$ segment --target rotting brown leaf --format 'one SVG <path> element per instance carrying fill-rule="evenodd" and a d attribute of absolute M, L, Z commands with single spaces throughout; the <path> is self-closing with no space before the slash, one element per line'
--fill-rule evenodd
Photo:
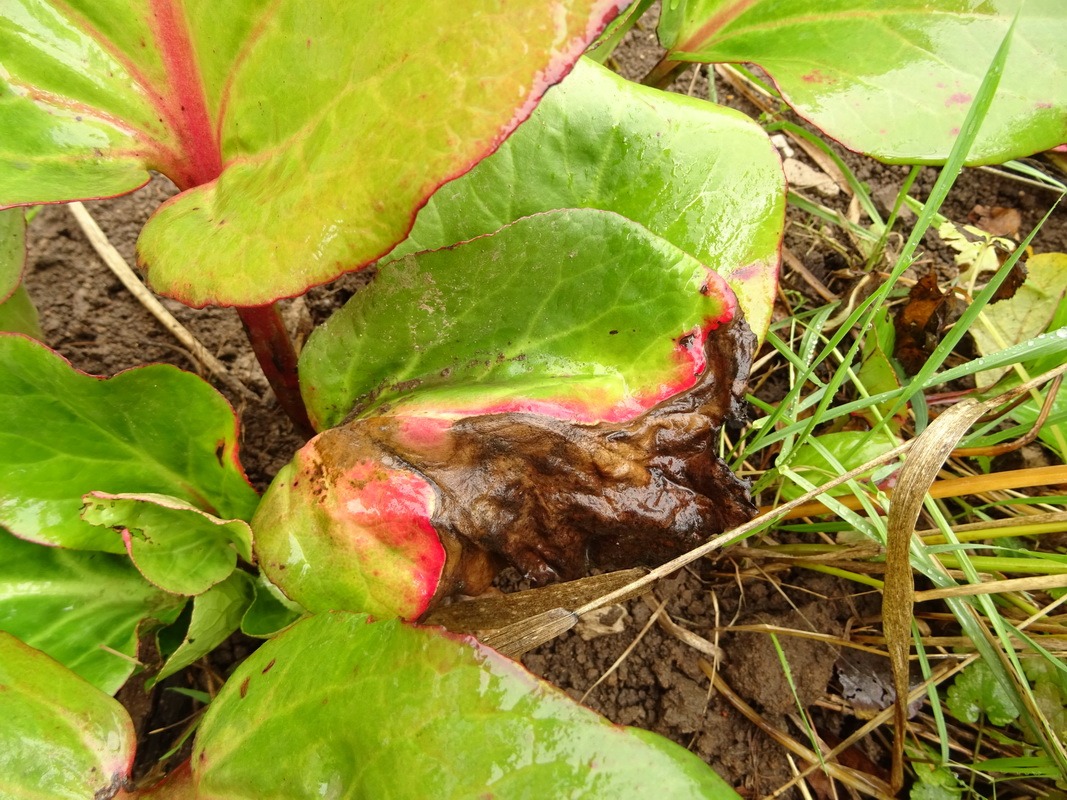
<path fill-rule="evenodd" d="M 723 419 L 736 411 L 746 381 L 755 339 L 741 318 L 718 328 L 705 342 L 706 366 L 695 385 L 628 422 L 585 425 L 534 413 L 511 412 L 468 417 L 452 423 L 435 437 L 407 437 L 402 417 L 382 416 L 355 420 L 320 436 L 318 447 L 324 461 L 349 461 L 355 448 L 360 458 L 412 470 L 432 482 L 439 499 L 431 521 L 448 555 L 436 599 L 460 592 L 476 595 L 485 590 L 501 565 L 510 564 L 536 583 L 577 579 L 593 568 L 614 569 L 657 565 L 693 548 L 713 535 L 750 520 L 757 513 L 746 486 L 713 451 Z"/>
<path fill-rule="evenodd" d="M 968 220 L 978 228 L 996 237 L 1017 237 L 1022 221 L 1020 212 L 1016 209 L 997 206 L 988 206 L 976 204 L 968 215 Z"/>
<path fill-rule="evenodd" d="M 939 341 L 948 308 L 945 295 L 939 288 L 936 274 L 932 269 L 911 288 L 907 302 L 897 312 L 894 320 L 895 334 L 894 356 L 901 364 L 906 374 L 912 376 L 918 373 Z"/>

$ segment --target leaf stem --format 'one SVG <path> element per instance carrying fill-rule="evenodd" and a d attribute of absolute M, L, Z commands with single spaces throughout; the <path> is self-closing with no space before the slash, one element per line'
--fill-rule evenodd
<path fill-rule="evenodd" d="M 279 402 L 290 418 L 299 433 L 309 438 L 315 434 L 310 422 L 306 408 L 300 393 L 297 372 L 297 354 L 280 315 L 276 304 L 262 306 L 238 307 L 237 311 L 261 367 Z"/>

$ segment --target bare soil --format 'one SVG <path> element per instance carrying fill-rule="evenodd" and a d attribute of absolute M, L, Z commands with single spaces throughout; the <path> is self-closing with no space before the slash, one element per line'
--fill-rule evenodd
<path fill-rule="evenodd" d="M 862 722 L 834 711 L 834 698 L 855 690 L 858 673 L 870 692 L 886 665 L 870 664 L 831 645 L 793 636 L 780 636 L 781 657 L 767 633 L 730 632 L 737 625 L 759 623 L 835 635 L 878 623 L 877 597 L 833 577 L 741 558 L 729 551 L 661 583 L 650 596 L 629 602 L 613 621 L 618 632 L 573 631 L 523 657 L 527 666 L 614 721 L 654 730 L 695 751 L 744 795 L 758 798 L 789 780 L 794 773 L 785 751 L 709 685 L 708 669 L 714 671 L 769 724 L 806 743 L 808 737 L 796 724 L 798 703 L 811 708 L 818 734 L 827 740 L 846 736 Z M 62 206 L 45 207 L 31 225 L 26 286 L 39 309 L 46 342 L 87 373 L 107 375 L 147 363 L 165 362 L 196 372 L 199 366 L 103 266 L 68 211 Z M 262 400 L 242 400 L 213 382 L 233 403 L 242 421 L 241 458 L 253 483 L 261 490 L 302 443 L 270 395 L 233 309 L 194 310 L 164 299 L 171 311 Z M 952 219 L 965 220 L 975 204 L 1007 206 L 1021 211 L 1024 232 L 1039 221 L 1053 196 L 1040 190 L 976 170 L 966 170 L 944 211 Z M 847 247 L 834 247 L 833 231 L 793 213 L 785 243 L 833 292 L 848 292 L 853 282 Z M 86 204 L 117 248 L 132 262 L 136 236 L 152 210 L 175 190 L 159 177 L 143 190 L 129 196 Z M 172 699 L 164 703 L 159 694 L 134 710 L 142 731 L 141 771 L 173 744 L 182 726 L 151 735 L 147 732 L 181 720 L 189 707 Z M 849 155 L 849 161 L 878 198 L 893 198 L 908 170 Z M 617 57 L 629 77 L 639 77 L 659 59 L 652 32 L 635 31 Z M 351 275 L 308 294 L 306 314 L 320 322 L 364 281 Z M 255 644 L 238 638 L 212 656 L 210 666 L 177 679 L 178 684 L 205 686 L 205 672 L 223 677 Z M 649 619 L 660 602 L 670 619 L 722 650 L 702 652 Z M 1058 211 L 1034 243 L 1037 252 L 1067 249 L 1067 217 Z M 681 76 L 673 88 L 708 97 L 707 70 Z M 926 242 L 929 262 L 950 267 L 951 255 L 935 240 Z M 810 294 L 806 280 L 785 268 L 782 287 Z M 885 747 L 873 740 L 863 754 L 875 764 L 885 762 Z M 937 173 L 927 168 L 912 193 L 924 197 Z M 720 100 L 744 107 L 726 84 L 717 86 Z M 788 387 L 766 385 L 768 400 Z M 621 658 L 618 668 L 593 688 L 610 667 Z M 843 197 L 825 202 L 847 206 Z M 795 693 L 782 665 L 787 662 Z"/>

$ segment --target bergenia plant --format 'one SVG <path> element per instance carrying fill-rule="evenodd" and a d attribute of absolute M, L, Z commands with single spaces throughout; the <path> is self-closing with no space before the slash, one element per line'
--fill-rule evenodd
<path fill-rule="evenodd" d="M 540 582 L 665 560 L 756 513 L 745 487 L 716 455 L 717 434 L 743 394 L 750 359 L 771 318 L 784 213 L 784 182 L 776 151 L 756 123 L 727 108 L 627 82 L 580 56 L 625 3 L 605 0 L 455 4 L 432 0 L 203 3 L 199 0 L 9 0 L 0 6 L 0 209 L 0 315 L 0 366 L 0 525 L 0 665 L 0 754 L 0 793 L 184 798 L 532 795 L 727 797 L 734 793 L 694 756 L 653 734 L 610 725 L 474 639 L 411 624 L 448 597 L 482 592 L 505 563 Z M 1040 3 L 951 1 L 821 2 L 666 2 L 658 28 L 668 55 L 649 80 L 657 84 L 681 61 L 760 61 L 801 113 L 850 146 L 893 161 L 943 161 L 989 62 L 1014 20 L 1013 48 L 974 160 L 997 161 L 1062 143 L 1067 77 L 1047 44 L 1063 40 L 1065 12 Z M 153 289 L 192 306 L 235 305 L 284 408 L 313 437 L 259 499 L 241 472 L 233 411 L 205 381 L 169 366 L 146 366 L 105 379 L 79 373 L 42 344 L 19 286 L 26 206 L 124 194 L 146 183 L 149 169 L 165 173 L 182 191 L 154 214 L 138 241 L 138 261 Z M 152 684 L 201 658 L 236 630 L 270 640 L 232 674 L 203 719 L 190 760 L 156 790 L 130 786 L 133 739 L 127 716 L 110 698 L 157 643 Z M 307 342 L 299 366 L 273 303 L 376 261 L 377 276 Z M 1046 81 L 1028 79 L 1038 58 L 1048 64 Z"/>

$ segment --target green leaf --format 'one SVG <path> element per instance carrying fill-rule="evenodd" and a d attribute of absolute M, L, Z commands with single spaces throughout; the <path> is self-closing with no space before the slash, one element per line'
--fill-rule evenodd
<path fill-rule="evenodd" d="M 876 317 L 872 326 L 865 334 L 863 348 L 863 360 L 856 377 L 865 394 L 870 396 L 900 390 L 899 379 L 888 354 L 894 352 L 895 330 L 887 311 L 883 309 Z M 872 426 L 892 410 L 892 402 L 888 401 L 865 409 L 859 412 Z M 895 421 L 889 424 L 891 433 L 895 435 L 899 432 L 900 424 Z"/>
<path fill-rule="evenodd" d="M 952 714 L 961 721 L 975 723 L 983 713 L 991 724 L 1000 727 L 1004 726 L 1018 718 L 1020 712 L 1013 697 L 1008 693 L 989 667 L 981 660 L 966 667 L 957 677 L 947 693 L 946 704 Z"/>
<path fill-rule="evenodd" d="M 900 444 L 900 440 L 892 433 L 883 429 L 873 435 L 865 431 L 846 431 L 815 436 L 799 445 L 795 455 L 790 461 L 790 468 L 816 485 L 821 484 L 832 478 L 874 459 Z M 805 493 L 808 489 L 791 482 L 784 482 L 782 489 L 782 497 L 787 500 L 795 499 Z M 852 490 L 845 484 L 827 491 L 828 496 L 840 496 L 851 494 Z M 872 470 L 865 478 L 876 471 Z"/>
<path fill-rule="evenodd" d="M 86 495 L 81 517 L 92 525 L 113 528 L 118 532 L 136 567 L 153 584 L 169 592 L 185 595 L 198 595 L 226 579 L 234 571 L 238 554 L 247 562 L 252 563 L 251 528 L 242 520 L 222 520 L 176 498 L 155 494 L 111 494 L 92 492 Z"/>
<path fill-rule="evenodd" d="M 385 466 L 378 452 L 355 447 L 349 452 L 333 450 L 331 442 L 321 435 L 307 444 L 277 474 L 252 521 L 258 563 L 268 579 L 287 596 L 312 612 L 339 609 L 364 611 L 383 618 L 398 616 L 413 620 L 426 611 L 439 586 L 446 561 L 446 551 L 430 518 L 439 501 L 433 483 L 403 465 Z"/>
<path fill-rule="evenodd" d="M 236 571 L 226 580 L 194 598 L 191 618 L 188 631 L 182 643 L 166 662 L 158 674 L 147 684 L 146 689 L 191 664 L 208 653 L 228 638 L 239 626 L 253 600 L 254 592 L 252 577 L 243 571 Z"/>
<path fill-rule="evenodd" d="M 496 147 L 531 112 L 546 89 L 561 78 L 622 4 L 619 0 L 561 0 L 548 6 L 538 0 L 471 0 L 459 10 L 450 0 L 319 0 L 310 4 L 239 0 L 222 4 L 201 0 L 105 0 L 11 0 L 0 22 L 0 206 L 121 194 L 147 182 L 149 168 L 163 172 L 186 192 L 164 204 L 143 230 L 138 256 L 154 288 L 191 305 L 257 305 L 295 294 L 375 260 L 404 237 L 416 211 L 445 180 L 463 173 Z"/>
<path fill-rule="evenodd" d="M 254 599 L 241 621 L 241 630 L 245 635 L 260 638 L 271 638 L 304 615 L 305 611 L 286 597 L 260 573 L 254 579 Z"/>
<path fill-rule="evenodd" d="M 462 177 L 441 188 L 419 214 L 411 234 L 389 257 L 447 246 L 498 230 L 505 224 L 534 213 L 563 208 L 595 208 L 612 211 L 641 224 L 723 276 L 734 291 L 751 328 L 762 341 L 774 301 L 784 217 L 784 179 L 779 157 L 766 135 L 752 120 L 733 110 L 677 94 L 669 94 L 627 81 L 584 58 L 564 82 L 547 94 L 532 116 L 492 155 Z"/>
<path fill-rule="evenodd" d="M 970 328 L 980 354 L 989 355 L 1028 340 L 1044 332 L 1062 305 L 1067 291 L 1067 253 L 1047 253 L 1032 257 L 1026 263 L 1027 273 L 1026 278 L 1013 297 L 988 304 L 979 314 L 975 325 Z M 1010 368 L 1004 367 L 979 373 L 976 377 L 977 386 L 982 390 L 996 383 Z"/>
<path fill-rule="evenodd" d="M 1067 111 L 1067 57 L 1061 43 L 1067 36 L 1067 15 L 1060 0 L 940 0 L 933 8 L 928 0 L 896 0 L 874 4 L 864 0 L 749 0 L 685 0 L 665 4 L 659 28 L 660 40 L 676 60 L 706 62 L 756 62 L 770 73 L 783 96 L 800 114 L 847 147 L 889 162 L 941 163 L 946 160 L 986 72 L 1017 11 L 1022 10 L 997 95 L 967 159 L 970 164 L 998 163 L 1063 143 Z"/>
<path fill-rule="evenodd" d="M 136 741 L 132 720 L 120 704 L 44 654 L 28 646 L 9 634 L 0 632 L 0 757 L 0 798 L 46 797 L 50 800 L 87 800 L 110 797 L 119 789 L 130 773 Z"/>
<path fill-rule="evenodd" d="M 305 619 L 260 648 L 240 666 L 206 712 L 191 759 L 200 795 L 236 800 L 284 796 L 289 800 L 340 796 L 466 798 L 479 796 L 616 798 L 620 797 L 737 798 L 736 794 L 697 757 L 653 733 L 613 725 L 474 640 L 392 622 L 372 622 L 364 614 L 332 613 Z"/>
<path fill-rule="evenodd" d="M 0 210 L 0 305 L 7 301 L 19 285 L 25 263 L 25 216 L 22 209 Z"/>
<path fill-rule="evenodd" d="M 0 523 L 23 538 L 70 548 L 125 552 L 120 536 L 80 520 L 83 494 L 96 490 L 106 492 L 153 492 L 175 496 L 205 511 L 224 518 L 249 519 L 258 501 L 237 461 L 237 433 L 234 412 L 224 398 L 198 377 L 164 364 L 132 369 L 107 380 L 75 371 L 61 356 L 36 342 L 17 335 L 4 334 L 0 336 L 0 428 Z"/>
<path fill-rule="evenodd" d="M 44 338 L 42 330 L 40 326 L 38 312 L 24 286 L 19 285 L 8 299 L 0 303 L 0 332 L 9 332 L 22 333 L 33 338 L 40 340 Z"/>
<path fill-rule="evenodd" d="M 641 226 L 610 212 L 573 208 L 526 217 L 493 234 L 440 251 L 411 256 L 384 266 L 370 286 L 358 293 L 308 340 L 300 359 L 302 390 L 313 422 L 319 430 L 336 425 L 355 408 L 361 415 L 431 406 L 436 416 L 526 410 L 587 421 L 628 419 L 693 384 L 703 365 L 703 343 L 706 332 L 734 316 L 736 301 L 721 279 L 687 254 Z"/>
<path fill-rule="evenodd" d="M 70 551 L 26 542 L 0 530 L 0 628 L 51 656 L 106 693 L 114 694 L 134 670 L 139 630 L 146 621 L 174 622 L 185 603 L 185 598 L 165 593 L 145 581 L 133 568 L 126 557 L 94 552 Z"/>

